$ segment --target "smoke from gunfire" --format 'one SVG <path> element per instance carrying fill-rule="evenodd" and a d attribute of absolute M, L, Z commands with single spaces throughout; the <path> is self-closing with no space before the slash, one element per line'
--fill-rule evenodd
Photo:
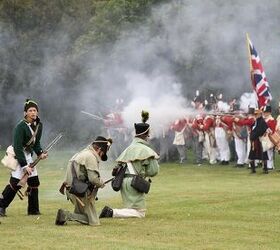
<path fill-rule="evenodd" d="M 248 31 L 263 59 L 263 62 L 271 88 L 277 84 L 277 80 L 272 73 L 275 68 L 270 51 L 277 46 L 274 39 L 267 39 L 272 36 L 270 30 L 275 28 L 277 24 L 274 17 L 268 17 L 271 13 L 276 14 L 274 10 L 278 2 L 272 1 L 266 8 L 261 1 L 254 1 L 254 4 L 237 1 L 230 4 L 222 4 L 218 1 L 172 1 L 172 2 L 155 7 L 149 21 L 145 24 L 123 34 L 122 38 L 114 45 L 110 55 L 104 56 L 112 59 L 107 66 L 103 84 L 112 86 L 113 91 L 103 92 L 112 107 L 113 101 L 120 96 L 125 99 L 123 114 L 126 125 L 132 127 L 134 122 L 140 122 L 140 110 L 147 109 L 151 114 L 150 123 L 166 126 L 170 121 L 183 116 L 189 112 L 190 104 L 186 97 L 192 97 L 196 90 L 212 89 L 221 91 L 228 98 L 239 97 L 244 91 L 251 91 L 245 35 Z M 258 22 L 260 14 L 258 10 L 264 8 L 262 23 Z M 184 65 L 183 73 L 175 70 L 175 64 L 180 68 L 180 64 Z M 177 86 L 178 92 L 174 91 L 172 87 Z M 122 86 L 119 90 L 117 86 Z"/>
<path fill-rule="evenodd" d="M 175 82 L 170 77 L 162 76 L 158 76 L 155 78 L 148 79 L 144 74 L 134 73 L 130 73 L 125 76 L 127 80 L 127 87 L 131 94 L 131 101 L 124 108 L 122 112 L 123 117 L 126 127 L 131 127 L 135 123 L 141 122 L 141 110 L 145 110 L 149 111 L 151 119 L 149 121 L 153 129 L 154 134 L 157 135 L 164 129 L 165 130 L 169 128 L 171 123 L 173 123 L 176 119 L 185 117 L 194 112 L 191 108 L 187 108 L 189 105 L 183 97 L 181 93 L 180 84 Z M 163 86 L 165 90 L 158 96 L 159 91 Z"/>
<path fill-rule="evenodd" d="M 70 60 L 62 54 L 56 52 L 72 46 L 63 29 L 55 33 L 56 37 L 50 38 L 41 49 L 44 53 L 42 66 L 28 72 L 32 88 L 10 97 L 14 106 L 14 110 L 20 109 L 26 95 L 33 97 L 43 104 L 43 115 L 46 120 L 51 116 L 50 107 L 60 113 L 60 120 L 52 119 L 48 121 L 49 131 L 70 126 L 78 129 L 74 131 L 86 140 L 85 130 L 95 131 L 104 125 L 99 121 L 90 120 L 82 115 L 80 111 L 84 110 L 95 114 L 104 115 L 115 110 L 116 99 L 123 98 L 123 113 L 125 124 L 133 129 L 133 123 L 140 122 L 140 113 L 142 109 L 150 111 L 150 122 L 153 127 L 166 126 L 172 121 L 188 113 L 190 106 L 189 98 L 193 97 L 197 88 L 202 92 L 206 89 L 220 91 L 228 98 L 241 96 L 241 94 L 251 90 L 245 33 L 248 32 L 262 59 L 263 64 L 271 89 L 277 89 L 278 82 L 279 48 L 279 34 L 270 31 L 278 30 L 279 4 L 277 0 L 270 1 L 264 5 L 263 1 L 205 1 L 176 0 L 153 7 L 151 16 L 147 17 L 147 21 L 135 25 L 129 30 L 125 30 L 116 42 L 106 50 L 90 49 L 85 58 L 72 61 L 83 69 L 82 73 L 74 76 L 76 85 L 70 82 L 65 84 L 64 76 L 65 68 L 69 67 Z M 278 99 L 278 92 L 273 91 L 273 97 Z M 17 118 L 19 112 L 14 112 Z M 3 25 L 1 30 L 3 35 Z"/>

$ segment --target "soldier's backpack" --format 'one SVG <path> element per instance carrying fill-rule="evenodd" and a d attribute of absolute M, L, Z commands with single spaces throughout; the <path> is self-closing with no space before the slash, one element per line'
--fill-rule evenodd
<path fill-rule="evenodd" d="M 5 155 L 1 161 L 1 162 L 3 165 L 3 166 L 8 168 L 9 170 L 14 171 L 18 168 L 17 167 L 19 164 L 16 158 L 15 157 L 15 153 L 13 147 L 14 146 L 9 146 L 6 151 Z"/>
<path fill-rule="evenodd" d="M 117 163 L 119 164 L 115 167 L 114 168 L 112 172 L 112 175 L 116 177 L 111 181 L 112 188 L 113 190 L 117 192 L 121 189 L 122 184 L 125 174 L 127 168 L 127 164 L 125 163 Z"/>
<path fill-rule="evenodd" d="M 79 197 L 83 197 L 85 196 L 87 191 L 88 191 L 89 186 L 88 183 L 87 183 L 83 181 L 78 179 L 77 174 L 75 170 L 74 165 L 77 164 L 74 160 L 71 164 L 72 179 L 72 183 L 70 189 L 69 188 L 69 193 L 73 194 Z"/>

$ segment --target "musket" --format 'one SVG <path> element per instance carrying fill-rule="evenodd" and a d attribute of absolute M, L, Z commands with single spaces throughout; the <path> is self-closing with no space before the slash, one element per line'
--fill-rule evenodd
<path fill-rule="evenodd" d="M 112 178 L 111 178 L 107 180 L 103 183 L 104 185 L 112 181 L 115 177 L 114 177 Z M 93 187 L 93 188 L 90 189 L 92 194 L 93 190 L 98 189 L 95 184 Z M 95 199 L 98 200 L 97 196 Z"/>
<path fill-rule="evenodd" d="M 65 195 L 65 188 L 69 188 L 70 186 L 66 184 L 68 183 L 64 182 L 63 182 L 59 190 L 59 192 L 63 195 Z M 81 206 L 84 207 L 85 205 L 81 199 L 77 196 L 73 194 L 72 195 Z M 114 178 L 115 177 L 111 178 L 105 181 L 104 184 L 106 184 L 110 182 L 114 179 Z M 97 196 L 95 199 L 96 200 L 98 200 Z M 95 186 L 92 190 L 96 188 Z"/>
<path fill-rule="evenodd" d="M 24 194 L 20 191 L 22 190 L 17 190 L 16 194 L 17 194 L 21 201 L 22 199 L 23 201 Z"/>
<path fill-rule="evenodd" d="M 96 120 L 100 120 L 104 121 L 105 119 L 100 116 L 93 114 L 90 113 L 85 111 L 81 111 L 81 113 L 88 115 L 92 117 Z"/>
<path fill-rule="evenodd" d="M 249 113 L 243 112 L 238 113 L 228 112 L 221 112 L 219 113 L 206 113 L 206 115 L 217 116 L 221 116 L 225 115 L 230 116 L 235 116 L 246 115 Z"/>
<path fill-rule="evenodd" d="M 61 133 L 59 133 L 47 146 L 43 152 L 46 153 L 62 138 L 63 134 Z M 23 176 L 18 183 L 17 186 L 24 187 L 26 185 L 28 177 L 29 176 L 27 172 L 25 172 Z M 34 168 L 39 162 L 42 159 L 39 157 L 37 157 L 36 160 L 29 165 L 30 168 Z M 22 196 L 24 195 L 20 192 L 19 191 L 20 195 L 22 195 Z"/>
<path fill-rule="evenodd" d="M 106 184 L 112 181 L 115 177 L 114 177 L 112 178 L 111 178 L 105 181 L 104 184 Z"/>
<path fill-rule="evenodd" d="M 112 181 L 115 177 L 114 177 L 112 178 L 111 178 L 105 181 L 104 184 L 106 184 Z M 92 193 L 94 189 L 98 189 L 97 188 L 95 185 L 91 192 Z M 98 197 L 96 195 L 95 200 L 98 201 Z"/>
<path fill-rule="evenodd" d="M 112 119 L 106 119 L 100 116 L 84 111 L 81 111 L 81 113 L 91 116 L 93 119 L 100 121 L 115 121 Z"/>
<path fill-rule="evenodd" d="M 83 207 L 85 207 L 85 205 L 81 199 L 77 196 L 73 194 L 72 194 L 80 205 Z M 103 183 L 106 184 L 112 181 L 114 178 L 112 178 L 107 180 Z M 95 197 L 95 200 L 98 200 L 98 197 Z"/>

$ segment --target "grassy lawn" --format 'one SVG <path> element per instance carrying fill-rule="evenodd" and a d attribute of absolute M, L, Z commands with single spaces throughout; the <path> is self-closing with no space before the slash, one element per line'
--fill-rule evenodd
<path fill-rule="evenodd" d="M 200 167 L 188 163 L 184 165 L 170 164 L 162 164 L 160 174 L 153 179 L 151 190 L 147 197 L 147 213 L 145 219 L 102 219 L 99 227 L 84 226 L 70 221 L 66 226 L 59 227 L 54 225 L 55 216 L 58 208 L 73 209 L 72 205 L 57 191 L 63 178 L 67 161 L 71 156 L 72 152 L 52 152 L 48 160 L 40 163 L 39 168 L 41 184 L 40 193 L 40 203 L 42 216 L 26 216 L 27 200 L 21 201 L 16 197 L 12 204 L 7 210 L 8 217 L 0 219 L 2 223 L 0 227 L 0 243 L 1 249 L 280 249 L 280 180 L 280 173 L 277 169 L 267 175 L 261 174 L 261 169 L 257 169 L 257 175 L 250 175 L 248 169 L 237 169 L 232 166 L 210 166 L 206 164 Z M 109 184 L 105 189 L 99 191 L 99 199 L 96 204 L 99 211 L 106 205 L 118 208 L 122 207 L 120 194 L 112 191 Z M 1 166 L 0 171 L 0 186 L 1 192 L 9 179 L 9 172 Z M 106 179 L 110 177 L 112 164 L 102 166 L 101 175 Z M 278 155 L 276 161 L 280 167 Z"/>

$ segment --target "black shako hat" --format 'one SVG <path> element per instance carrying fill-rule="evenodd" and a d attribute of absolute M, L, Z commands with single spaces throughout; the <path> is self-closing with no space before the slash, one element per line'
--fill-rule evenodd
<path fill-rule="evenodd" d="M 107 161 L 108 157 L 107 158 L 107 153 L 112 143 L 112 139 L 110 138 L 106 139 L 105 137 L 101 136 L 97 136 L 95 140 L 94 140 L 92 144 L 93 144 L 99 147 L 104 154 L 101 158 L 102 161 Z"/>
<path fill-rule="evenodd" d="M 232 107 L 232 111 L 238 111 L 240 109 L 240 105 L 236 103 L 234 103 Z"/>
<path fill-rule="evenodd" d="M 26 101 L 24 105 L 24 110 L 26 113 L 28 109 L 32 107 L 36 108 L 37 111 L 39 111 L 38 106 L 38 104 L 34 101 L 30 99 L 26 99 Z"/>
<path fill-rule="evenodd" d="M 248 114 L 252 114 L 251 115 L 255 113 L 255 108 L 253 107 L 249 107 L 248 110 Z"/>
<path fill-rule="evenodd" d="M 142 111 L 141 113 L 142 119 L 142 123 L 134 123 L 135 132 L 135 136 L 138 136 L 143 135 L 149 132 L 150 126 L 148 123 L 145 122 L 149 119 L 149 112 L 145 111 Z"/>
<path fill-rule="evenodd" d="M 202 103 L 203 101 L 202 97 L 199 95 L 197 96 L 195 96 L 193 100 L 195 102 L 197 102 Z"/>
<path fill-rule="evenodd" d="M 272 111 L 272 110 L 271 106 L 265 106 L 263 112 L 267 112 L 271 113 Z"/>

